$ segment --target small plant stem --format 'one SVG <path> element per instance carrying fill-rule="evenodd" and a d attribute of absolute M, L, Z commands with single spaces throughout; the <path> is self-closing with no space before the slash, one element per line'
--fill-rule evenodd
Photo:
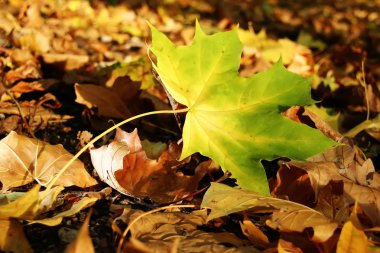
<path fill-rule="evenodd" d="M 21 107 L 17 100 L 15 99 L 13 95 L 9 90 L 10 89 L 5 89 L 6 94 L 8 95 L 15 104 L 19 112 L 21 119 L 22 120 L 24 124 L 26 129 L 28 132 L 32 137 L 32 138 L 37 139 L 34 134 L 31 130 L 29 124 L 26 120 L 26 119 L 23 114 L 22 111 Z"/>
<path fill-rule="evenodd" d="M 199 206 L 191 204 L 187 204 L 189 205 L 180 205 L 166 206 L 155 209 L 141 214 L 141 215 L 138 216 L 128 224 L 128 226 L 124 231 L 122 236 L 118 244 L 117 253 L 121 253 L 123 243 L 126 236 L 132 227 L 137 221 L 146 216 L 150 214 L 151 214 L 164 210 L 176 208 L 199 208 Z"/>
<path fill-rule="evenodd" d="M 360 80 L 361 83 L 365 90 L 365 96 L 367 111 L 366 120 L 368 121 L 370 117 L 370 108 L 368 94 L 368 90 L 366 81 L 365 76 L 365 67 L 364 69 L 365 58 L 362 62 L 362 80 Z"/>
<path fill-rule="evenodd" d="M 189 111 L 189 107 L 185 109 L 178 110 L 172 111 L 174 110 L 168 110 L 154 111 L 141 114 L 134 116 L 123 121 L 109 128 L 105 131 L 94 138 L 70 159 L 60 171 L 54 177 L 48 184 L 45 192 L 47 193 L 52 187 L 56 182 L 58 179 L 75 160 L 83 153 L 89 148 L 93 146 L 93 144 L 104 136 L 112 131 L 117 128 L 127 123 L 136 119 L 151 115 L 161 114 L 182 113 Z"/>

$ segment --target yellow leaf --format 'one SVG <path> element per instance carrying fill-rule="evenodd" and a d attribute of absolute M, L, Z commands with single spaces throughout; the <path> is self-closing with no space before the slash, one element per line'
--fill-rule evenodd
<path fill-rule="evenodd" d="M 351 221 L 347 221 L 344 225 L 338 242 L 337 249 L 336 253 L 352 253 L 363 252 L 361 253 L 369 252 L 368 244 L 368 240 L 364 232 L 358 229 L 353 225 Z"/>
<path fill-rule="evenodd" d="M 3 252 L 26 253 L 32 253 L 33 251 L 31 247 L 24 234 L 22 225 L 18 221 L 14 219 L 0 219 L 0 251 Z"/>
<path fill-rule="evenodd" d="M 59 225 L 64 217 L 72 216 L 73 215 L 88 207 L 92 206 L 98 199 L 97 197 L 86 197 L 73 204 L 71 208 L 68 210 L 58 214 L 50 218 L 43 219 L 39 220 L 30 220 L 29 223 L 32 224 L 36 223 L 43 224 L 49 226 L 54 226 Z"/>
<path fill-rule="evenodd" d="M 39 190 L 41 186 L 37 185 L 22 196 L 17 199 L 16 200 L 5 205 L 0 206 L 0 219 L 12 217 L 22 219 L 33 219 L 38 211 L 39 197 Z"/>
<path fill-rule="evenodd" d="M 47 191 L 39 192 L 40 187 L 41 186 L 37 185 L 15 200 L 4 205 L 0 205 L 0 219 L 9 218 L 11 217 L 19 219 L 30 220 L 34 219 L 37 215 L 50 210 L 57 196 L 64 188 L 62 187 L 55 187 Z"/>
<path fill-rule="evenodd" d="M 89 232 L 89 223 L 91 214 L 91 210 L 90 212 L 86 218 L 80 230 L 79 231 L 75 241 L 69 244 L 65 251 L 65 253 L 83 253 L 81 252 L 91 253 L 95 252 L 91 239 Z"/>

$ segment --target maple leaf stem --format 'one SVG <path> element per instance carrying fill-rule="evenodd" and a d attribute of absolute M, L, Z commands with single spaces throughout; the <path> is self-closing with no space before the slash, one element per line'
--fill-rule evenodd
<path fill-rule="evenodd" d="M 83 153 L 89 148 L 93 146 L 93 144 L 107 134 L 119 127 L 127 123 L 136 119 L 151 115 L 162 114 L 169 114 L 184 113 L 188 111 L 189 111 L 189 107 L 184 109 L 176 110 L 166 110 L 154 111 L 140 114 L 127 119 L 109 128 L 94 138 L 78 152 L 74 155 L 56 175 L 52 179 L 47 186 L 46 190 L 48 190 L 44 192 L 48 192 L 56 182 L 58 179 L 75 160 Z"/>

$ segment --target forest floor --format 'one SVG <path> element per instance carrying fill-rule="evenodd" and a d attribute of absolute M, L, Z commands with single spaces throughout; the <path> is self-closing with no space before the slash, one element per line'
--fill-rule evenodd
<path fill-rule="evenodd" d="M 75 252 L 67 246 L 76 241 L 76 248 L 93 246 L 96 252 L 331 252 L 342 250 L 342 241 L 347 241 L 347 249 L 353 250 L 354 241 L 367 250 L 379 251 L 380 213 L 380 180 L 377 171 L 380 167 L 380 15 L 380 2 L 361 0 L 337 1 L 322 0 L 310 1 L 250 0 L 238 1 L 170 0 L 154 1 L 90 1 L 0 0 L 0 133 L 4 143 L 16 142 L 12 155 L 4 145 L 0 146 L 1 161 L 0 229 L 9 232 L 0 237 L 0 249 L 4 251 L 25 252 Z M 315 165 L 315 159 L 302 164 L 292 163 L 286 158 L 262 162 L 265 167 L 272 196 L 292 201 L 317 211 L 336 225 L 331 236 L 316 238 L 317 225 L 313 222 L 299 226 L 306 219 L 294 218 L 295 228 L 286 223 L 274 224 L 274 211 L 238 212 L 206 223 L 206 209 L 194 210 L 191 205 L 199 206 L 210 182 L 221 182 L 234 187 L 233 174 L 224 173 L 215 162 L 197 153 L 179 163 L 184 116 L 162 115 L 148 116 L 123 125 L 117 139 L 114 130 L 96 142 L 95 147 L 103 150 L 101 155 L 86 151 L 80 157 L 84 170 L 67 176 L 61 181 L 64 187 L 42 211 L 42 203 L 30 217 L 26 213 L 7 215 L 1 208 L 11 203 L 15 195 L 30 191 L 39 183 L 45 190 L 56 171 L 46 173 L 43 163 L 57 159 L 54 153 L 77 153 L 94 137 L 123 120 L 145 112 L 182 108 L 169 97 L 151 63 L 152 53 L 148 53 L 151 42 L 150 30 L 147 21 L 164 33 L 177 45 L 190 45 L 193 39 L 196 19 L 207 34 L 231 30 L 239 24 L 239 36 L 244 45 L 239 73 L 245 78 L 267 69 L 281 58 L 289 71 L 312 79 L 312 98 L 317 101 L 316 105 L 304 108 L 295 107 L 285 116 L 315 128 L 336 141 L 347 144 L 347 148 L 336 148 L 331 158 L 319 162 L 331 162 L 339 172 L 349 167 L 355 171 L 351 177 L 345 174 L 345 179 L 330 173 L 323 188 L 315 186 L 315 176 L 308 169 Z M 157 170 L 164 164 L 175 169 L 153 184 L 141 186 L 141 192 L 126 186 L 139 184 L 145 169 Z M 101 173 L 112 173 L 139 161 L 144 165 L 123 182 L 103 182 Z M 164 212 L 157 212 L 140 219 L 127 235 L 123 235 L 124 230 L 139 214 L 173 204 L 184 204 L 189 208 L 171 208 Z M 64 146 L 50 151 L 38 166 L 32 155 L 40 152 L 37 140 Z M 92 209 L 89 224 L 90 242 L 77 234 Z M 355 224 L 351 231 L 360 235 L 356 237 L 341 232 L 349 222 Z M 11 171 L 18 166 L 14 161 L 24 161 L 27 172 Z M 360 187 L 360 193 L 347 190 L 348 184 Z M 129 142 L 126 152 L 122 143 L 123 138 Z M 59 222 L 54 217 L 67 211 Z M 126 158 L 134 147 L 136 156 Z M 321 207 L 323 201 L 330 202 L 328 206 Z M 138 135 L 129 134 L 138 128 Z M 294 170 L 287 173 L 285 165 Z M 120 179 L 115 172 L 114 180 Z M 13 131 L 19 135 L 9 135 Z M 337 159 L 343 164 L 340 168 Z"/>

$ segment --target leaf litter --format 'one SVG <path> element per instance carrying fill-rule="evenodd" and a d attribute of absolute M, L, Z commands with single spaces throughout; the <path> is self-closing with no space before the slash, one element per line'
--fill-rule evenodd
<path fill-rule="evenodd" d="M 211 0 L 149 3 L 117 3 L 113 1 L 88 1 L 49 2 L 49 1 L 4 1 L 0 3 L 0 75 L 2 81 L 0 107 L 1 132 L 3 136 L 1 179 L 0 226 L 4 232 L 0 238 L 1 251 L 30 252 L 63 252 L 69 244 L 89 249 L 93 246 L 96 252 L 115 252 L 119 241 L 124 240 L 123 252 L 370 252 L 378 250 L 378 98 L 379 62 L 375 59 L 379 51 L 377 1 L 365 4 L 349 1 L 335 5 L 323 1 L 319 5 L 266 1 L 224 1 L 222 5 Z M 90 140 L 78 132 L 94 136 L 117 121 L 150 110 L 169 110 L 169 101 L 174 98 L 190 108 L 185 122 L 196 114 L 202 99 L 194 107 L 182 102 L 170 89 L 171 98 L 158 83 L 168 84 L 168 76 L 175 72 L 159 73 L 156 80 L 146 53 L 149 45 L 148 21 L 160 31 L 165 32 L 175 45 L 190 45 L 195 32 L 202 39 L 221 36 L 219 31 L 237 32 L 242 43 L 242 55 L 236 53 L 235 72 L 248 77 L 266 70 L 277 75 L 279 56 L 287 69 L 281 69 L 281 75 L 292 76 L 287 70 L 310 79 L 304 79 L 312 87 L 312 98 L 318 101 L 317 105 L 288 108 L 290 104 L 277 104 L 278 116 L 301 127 L 318 128 L 305 137 L 305 141 L 318 146 L 318 142 L 310 139 L 321 132 L 341 145 L 306 160 L 311 155 L 293 156 L 285 152 L 295 145 L 294 138 L 287 138 L 280 152 L 274 152 L 274 156 L 257 156 L 254 161 L 261 167 L 260 159 L 280 159 L 264 165 L 266 171 L 255 184 L 269 186 L 265 196 L 235 187 L 254 188 L 247 177 L 237 176 L 241 166 L 225 166 L 223 155 L 194 150 L 215 159 L 227 173 L 224 175 L 216 163 L 198 154 L 178 162 L 182 144 L 185 152 L 189 139 L 201 147 L 200 140 L 190 138 L 181 141 L 181 127 L 179 129 L 175 117 L 156 115 L 125 126 L 127 130 L 119 140 L 120 130 L 112 142 L 104 138 L 56 181 L 56 186 L 47 185 L 73 155 Z M 191 211 L 169 206 L 165 212 L 154 212 L 136 220 L 143 212 L 170 203 L 190 203 L 196 206 L 202 202 L 205 208 L 210 208 L 210 217 L 205 209 Z M 217 94 L 217 87 L 234 90 L 238 86 L 215 86 L 207 97 L 214 97 L 215 103 L 228 104 L 228 99 Z M 244 139 L 222 142 L 214 147 L 228 150 L 225 157 L 231 156 L 231 145 L 245 143 Z M 179 62 L 193 75 L 188 59 L 197 59 L 190 55 Z M 232 172 L 232 179 L 224 180 L 228 186 L 215 183 L 203 194 L 210 182 L 223 180 Z M 230 123 L 239 122 L 231 116 L 219 127 L 227 130 Z M 235 164 L 245 159 L 246 151 L 236 152 Z M 205 32 L 195 31 L 193 25 L 197 17 Z M 122 233 L 126 225 L 135 222 L 125 239 Z M 216 114 L 207 114 L 207 123 L 215 123 Z M 94 208 L 90 223 L 88 207 Z M 153 53 L 158 52 L 153 37 Z M 270 130 L 268 122 L 259 123 Z M 184 115 L 176 115 L 181 124 Z M 196 91 L 198 82 L 191 82 Z M 318 154 L 328 146 L 322 145 Z M 310 89 L 307 90 L 310 105 Z M 275 140 L 276 133 L 269 134 Z"/>

